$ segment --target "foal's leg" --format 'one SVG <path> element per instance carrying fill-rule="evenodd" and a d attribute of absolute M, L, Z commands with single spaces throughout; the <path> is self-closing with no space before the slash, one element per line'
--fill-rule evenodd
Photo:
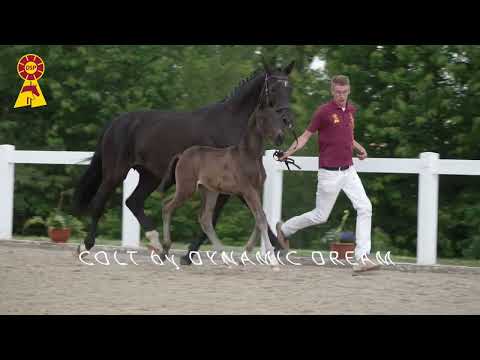
<path fill-rule="evenodd" d="M 268 225 L 265 213 L 264 213 L 261 202 L 259 193 L 253 189 L 248 189 L 243 195 L 245 200 L 248 205 L 254 216 L 256 221 L 256 225 L 260 230 L 262 241 L 265 245 L 265 249 L 269 259 L 271 265 L 273 265 L 275 270 L 279 269 L 278 268 L 278 260 L 276 259 L 274 249 L 268 237 Z"/>
<path fill-rule="evenodd" d="M 212 220 L 213 214 L 218 197 L 219 193 L 211 191 L 200 185 L 199 191 L 203 199 L 203 208 L 199 217 L 199 221 L 202 229 L 208 237 L 210 241 L 214 247 L 215 251 L 220 252 L 224 250 L 221 242 L 218 238 L 213 226 Z"/>
<path fill-rule="evenodd" d="M 208 238 L 206 234 L 203 231 L 199 238 L 195 240 L 190 244 L 186 255 L 181 258 L 181 265 L 190 265 L 191 263 L 190 256 L 191 258 L 191 252 L 198 251 L 200 247 Z M 213 226 L 215 227 L 221 212 L 223 208 L 228 201 L 231 197 L 231 195 L 223 194 L 219 194 L 216 205 L 213 214 L 213 220 L 212 218 Z"/>
<path fill-rule="evenodd" d="M 163 248 L 162 257 L 168 254 L 171 244 L 170 224 L 172 215 L 175 209 L 179 207 L 184 203 L 190 198 L 191 198 L 195 191 L 195 183 L 183 183 L 177 182 L 176 192 L 170 199 L 166 200 L 162 210 L 163 224 Z"/>
<path fill-rule="evenodd" d="M 251 252 L 253 249 L 255 245 L 259 235 L 260 235 L 260 231 L 256 225 L 255 225 L 252 233 L 248 241 L 245 249 L 247 252 Z"/>
<path fill-rule="evenodd" d="M 273 245 L 276 251 L 280 251 L 283 249 L 279 242 L 277 237 L 276 236 L 272 231 L 268 223 L 267 224 L 268 232 L 268 236 L 272 245 Z M 239 196 L 239 198 L 244 205 L 248 207 L 248 205 L 244 198 L 241 196 Z"/>

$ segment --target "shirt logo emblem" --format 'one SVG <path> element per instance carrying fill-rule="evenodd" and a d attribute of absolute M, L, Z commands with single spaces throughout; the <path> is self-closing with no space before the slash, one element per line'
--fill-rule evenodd
<path fill-rule="evenodd" d="M 340 123 L 340 119 L 337 114 L 333 114 L 332 116 L 333 120 L 333 123 L 336 124 Z"/>

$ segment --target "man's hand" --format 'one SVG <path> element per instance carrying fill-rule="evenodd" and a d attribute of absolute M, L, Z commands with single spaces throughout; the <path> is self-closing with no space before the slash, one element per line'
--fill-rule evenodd
<path fill-rule="evenodd" d="M 307 130 L 305 130 L 305 132 L 298 139 L 298 141 L 294 142 L 287 151 L 286 150 L 282 156 L 283 157 L 278 158 L 278 161 L 284 161 L 298 151 L 303 148 L 308 141 L 312 135 L 312 134 L 314 134 Z"/>
<path fill-rule="evenodd" d="M 353 142 L 353 146 L 355 150 L 356 150 L 358 154 L 358 158 L 361 160 L 363 160 L 367 158 L 368 156 L 367 152 L 363 146 L 358 143 L 358 142 L 354 140 Z"/>
<path fill-rule="evenodd" d="M 358 158 L 361 160 L 363 160 L 367 158 L 368 156 L 368 154 L 366 150 L 362 147 L 358 149 L 357 148 L 358 154 Z"/>
<path fill-rule="evenodd" d="M 279 158 L 279 161 L 284 161 L 290 156 L 288 151 L 284 153 L 282 157 Z"/>

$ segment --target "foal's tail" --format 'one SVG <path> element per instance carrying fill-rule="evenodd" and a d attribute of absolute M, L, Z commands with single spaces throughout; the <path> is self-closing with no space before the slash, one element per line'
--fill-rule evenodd
<path fill-rule="evenodd" d="M 159 192 L 166 192 L 174 183 L 175 185 L 175 173 L 176 165 L 180 158 L 182 154 L 178 154 L 174 156 L 173 156 L 170 162 L 162 180 L 158 188 Z"/>
<path fill-rule="evenodd" d="M 87 169 L 76 186 L 73 198 L 72 212 L 76 215 L 83 215 L 87 213 L 91 202 L 101 184 L 102 180 L 102 142 L 107 126 L 102 133 L 99 140 L 94 154 L 89 165 Z"/>

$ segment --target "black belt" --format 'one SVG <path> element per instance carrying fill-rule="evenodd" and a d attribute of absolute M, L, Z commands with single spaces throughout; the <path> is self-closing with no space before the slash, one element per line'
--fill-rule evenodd
<path fill-rule="evenodd" d="M 346 166 L 336 167 L 321 167 L 321 169 L 323 169 L 331 171 L 342 171 L 346 170 L 350 168 L 350 165 Z"/>

